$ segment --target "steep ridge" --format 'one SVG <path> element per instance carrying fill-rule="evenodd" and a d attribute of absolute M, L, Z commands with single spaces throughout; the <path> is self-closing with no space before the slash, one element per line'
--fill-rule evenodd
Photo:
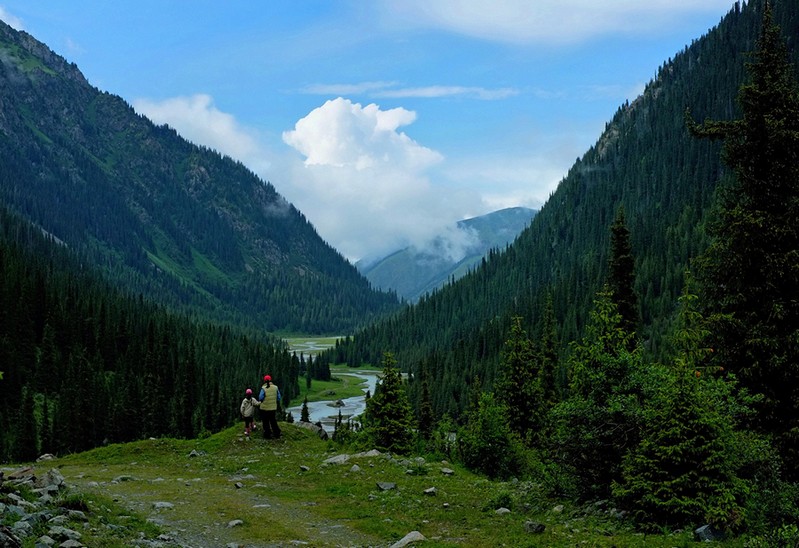
<path fill-rule="evenodd" d="M 662 65 L 639 98 L 619 108 L 593 147 L 580 157 L 527 229 L 506 252 L 493 254 L 482 267 L 389 320 L 370 326 L 334 351 L 332 360 L 379 362 L 381 352 L 390 348 L 406 369 L 415 369 L 423 360 L 430 363 L 436 413 L 457 412 L 465 405 L 470 382 L 476 375 L 490 387 L 512 315 L 520 315 L 534 336 L 547 292 L 552 295 L 560 339 L 564 346 L 577 337 L 606 274 L 610 226 L 620 205 L 625 210 L 636 262 L 636 290 L 640 297 L 643 320 L 642 334 L 648 351 L 656 357 L 664 351 L 662 336 L 671 320 L 689 262 L 707 245 L 703 229 L 717 182 L 725 176 L 719 156 L 719 143 L 691 138 L 685 124 L 685 109 L 690 108 L 695 119 L 732 119 L 736 114 L 736 94 L 743 80 L 747 52 L 754 50 L 763 2 L 754 0 L 742 6 L 737 3 L 720 24 Z M 775 5 L 775 18 L 785 36 L 796 37 L 799 24 L 799 2 L 792 0 Z"/>
<path fill-rule="evenodd" d="M 203 317 L 251 325 L 271 331 L 346 332 L 399 305 L 395 296 L 375 291 L 356 269 L 320 238 L 311 224 L 267 182 L 263 182 L 241 164 L 208 149 L 188 143 L 167 126 L 155 126 L 118 97 L 92 88 L 77 68 L 25 33 L 0 24 L 0 203 L 53 235 L 89 263 L 99 265 L 117 285 L 176 309 Z"/>

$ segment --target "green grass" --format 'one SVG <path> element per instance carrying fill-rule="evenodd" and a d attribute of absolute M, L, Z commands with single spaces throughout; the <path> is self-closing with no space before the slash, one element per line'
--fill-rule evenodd
<path fill-rule="evenodd" d="M 299 379 L 300 389 L 300 393 L 297 400 L 300 404 L 307 395 L 308 402 L 321 401 L 334 399 L 343 399 L 351 397 L 360 396 L 364 394 L 365 381 L 350 374 L 359 372 L 358 371 L 343 367 L 331 367 L 332 381 L 312 380 L 310 391 L 306 388 L 306 384 L 303 378 Z"/>
<path fill-rule="evenodd" d="M 383 456 L 354 458 L 342 465 L 323 465 L 324 459 L 345 451 L 294 425 L 284 424 L 282 440 L 243 439 L 238 426 L 201 440 L 158 439 L 110 446 L 54 460 L 45 466 L 58 468 L 70 484 L 76 485 L 89 507 L 90 526 L 81 530 L 86 546 L 121 546 L 141 532 L 153 539 L 155 526 L 146 519 L 164 520 L 160 529 L 168 534 L 177 530 L 182 541 L 199 545 L 225 545 L 233 541 L 245 545 L 306 542 L 313 546 L 387 546 L 415 529 L 427 537 L 424 547 L 480 546 L 510 546 L 669 547 L 692 545 L 690 532 L 662 535 L 643 535 L 605 514 L 587 514 L 566 502 L 548 499 L 537 485 L 527 482 L 495 482 L 479 477 L 460 467 L 431 457 L 421 466 Z M 524 531 L 528 519 L 547 525 L 544 533 L 532 534 Z M 124 525 L 121 539 L 111 538 L 105 522 Z M 496 515 L 496 504 L 511 504 L 511 514 Z M 397 483 L 395 490 L 379 491 L 377 481 Z M 174 508 L 159 510 L 152 506 L 157 501 L 172 502 Z M 442 473 L 444 465 L 456 471 L 451 477 Z M 436 487 L 435 497 L 423 494 L 428 487 Z M 228 521 L 242 519 L 241 526 L 228 527 Z M 200 456 L 188 456 L 195 449 Z M 561 503 L 563 511 L 554 510 Z"/>

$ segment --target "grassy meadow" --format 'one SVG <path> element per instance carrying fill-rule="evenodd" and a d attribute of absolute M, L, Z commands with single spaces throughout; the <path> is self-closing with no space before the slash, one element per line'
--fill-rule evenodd
<path fill-rule="evenodd" d="M 34 465 L 44 471 L 55 466 L 74 488 L 67 504 L 84 510 L 89 518 L 88 526 L 78 523 L 70 525 L 81 532 L 86 546 L 127 546 L 141 537 L 152 539 L 160 535 L 167 545 L 222 546 L 235 542 L 242 546 L 389 546 L 411 531 L 419 531 L 428 539 L 418 545 L 426 547 L 566 546 L 609 547 L 668 547 L 693 545 L 690 532 L 662 535 L 645 535 L 634 531 L 606 512 L 593 512 L 545 497 L 537 485 L 526 482 L 498 482 L 485 479 L 436 456 L 429 456 L 424 463 L 381 455 L 353 457 L 343 464 L 323 464 L 331 456 L 359 453 L 364 448 L 344 450 L 295 425 L 284 424 L 282 440 L 245 439 L 237 426 L 200 440 L 152 439 L 133 443 L 112 445 Z M 541 534 L 526 531 L 530 521 L 546 526 Z M 377 482 L 395 483 L 395 489 L 382 491 Z M 496 512 L 502 506 L 511 511 L 503 515 Z M 445 467 L 455 471 L 451 476 L 441 472 Z M 434 495 L 424 492 L 435 487 Z"/>

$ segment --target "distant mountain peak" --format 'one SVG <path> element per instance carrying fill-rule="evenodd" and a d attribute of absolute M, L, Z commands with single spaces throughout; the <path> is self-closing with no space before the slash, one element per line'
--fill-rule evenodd
<path fill-rule="evenodd" d="M 523 207 L 511 207 L 476 217 L 459 221 L 443 233 L 430 240 L 426 244 L 409 246 L 391 253 L 385 257 L 369 261 L 359 261 L 356 266 L 376 288 L 395 291 L 402 298 L 414 302 L 426 294 L 442 286 L 450 280 L 460 278 L 477 265 L 492 249 L 503 248 L 514 240 L 529 224 L 537 211 Z"/>

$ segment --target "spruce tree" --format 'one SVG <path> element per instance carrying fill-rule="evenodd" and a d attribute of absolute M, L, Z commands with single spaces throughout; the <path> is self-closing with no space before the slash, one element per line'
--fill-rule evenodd
<path fill-rule="evenodd" d="M 730 121 L 706 121 L 700 126 L 689 120 L 690 128 L 696 135 L 724 140 L 724 162 L 732 168 L 734 176 L 720 195 L 717 221 L 709 228 L 712 243 L 697 263 L 697 277 L 701 284 L 701 300 L 710 325 L 707 345 L 714 349 L 714 363 L 737 374 L 742 384 L 763 397 L 757 408 L 755 427 L 774 436 L 789 478 L 799 479 L 799 344 L 799 213 L 799 87 L 779 29 L 772 21 L 771 6 L 766 2 L 760 36 L 752 62 L 746 64 L 750 80 L 738 90 L 742 118 Z"/>
<path fill-rule="evenodd" d="M 308 402 L 307 395 L 304 399 L 301 410 L 301 414 L 300 421 L 305 422 L 310 422 L 308 406 Z"/>
<path fill-rule="evenodd" d="M 522 325 L 522 317 L 514 316 L 512 320 L 510 333 L 502 352 L 500 374 L 494 390 L 498 401 L 506 407 L 511 430 L 522 439 L 531 439 L 536 434 L 541 422 L 540 408 L 544 398 L 539 377 L 538 366 L 532 343 Z"/>
<path fill-rule="evenodd" d="M 366 420 L 365 429 L 372 442 L 379 448 L 403 454 L 408 452 L 411 448 L 413 436 L 413 412 L 403 385 L 400 373 L 396 365 L 396 360 L 390 352 L 386 352 L 383 357 L 383 368 L 381 382 L 377 385 L 375 393 L 366 403 Z"/>
<path fill-rule="evenodd" d="M 762 442 L 738 430 L 739 417 L 745 415 L 747 408 L 732 379 L 725 379 L 704 365 L 709 351 L 700 345 L 706 333 L 701 315 L 694 310 L 695 296 L 686 293 L 681 297 L 677 331 L 674 337 L 677 353 L 671 367 L 655 365 L 648 366 L 645 385 L 641 442 L 625 457 L 623 463 L 623 480 L 615 484 L 613 490 L 621 505 L 629 508 L 637 522 L 654 531 L 661 526 L 683 527 L 700 519 L 722 529 L 736 529 L 743 525 L 745 498 L 748 488 L 738 471 L 744 461 L 744 447 L 754 447 Z"/>
<path fill-rule="evenodd" d="M 621 477 L 621 466 L 624 455 L 638 443 L 640 428 L 640 389 L 642 366 L 640 346 L 630 350 L 632 334 L 621 327 L 621 317 L 607 291 L 599 294 L 583 338 L 573 343 L 568 362 L 570 372 L 569 397 L 554 407 L 549 415 L 554 430 L 547 442 L 555 460 L 568 477 L 574 481 L 561 487 L 573 491 L 575 495 L 586 498 L 609 495 L 612 483 Z"/>
<path fill-rule="evenodd" d="M 617 212 L 616 217 L 611 227 L 611 244 L 607 283 L 611 293 L 611 297 L 621 317 L 621 325 L 627 332 L 632 333 L 637 331 L 640 320 L 638 301 L 634 288 L 635 278 L 634 266 L 635 262 L 630 241 L 630 234 L 626 224 L 624 208 L 620 206 Z"/>
<path fill-rule="evenodd" d="M 435 425 L 434 414 L 431 399 L 427 370 L 426 365 L 423 365 L 420 372 L 420 377 L 421 391 L 419 404 L 418 423 L 418 429 L 419 435 L 422 439 L 427 440 L 431 438 Z"/>

